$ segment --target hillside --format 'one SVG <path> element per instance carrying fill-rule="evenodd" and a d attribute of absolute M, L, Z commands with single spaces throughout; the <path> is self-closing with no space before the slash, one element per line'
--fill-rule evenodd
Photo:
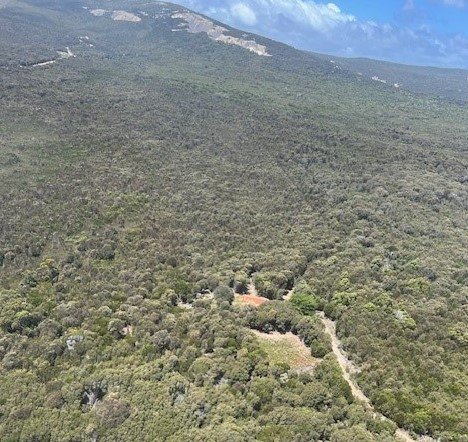
<path fill-rule="evenodd" d="M 468 102 L 468 71 L 461 69 L 451 69 L 431 67 L 413 66 L 399 64 L 363 58 L 345 58 L 323 55 L 323 59 L 328 61 L 334 65 L 336 69 L 344 69 L 353 73 L 364 80 L 369 80 L 378 82 L 395 88 L 409 91 L 416 94 L 423 94 L 462 103 Z"/>
<path fill-rule="evenodd" d="M 397 428 L 405 429 L 415 437 L 430 436 L 446 441 L 468 441 L 467 184 L 468 107 L 464 104 L 416 94 L 375 81 L 364 81 L 347 69 L 337 69 L 327 59 L 211 21 L 177 5 L 157 1 L 23 0 L 0 3 L 0 381 L 0 441 L 320 441 L 398 441 Z M 313 369 L 303 370 L 286 362 L 258 337 L 259 333 L 294 333 L 310 348 Z M 366 404 L 355 399 L 332 351 L 331 343 L 316 310 L 335 321 L 337 334 L 357 370 L 351 376 L 384 419 L 376 418 Z M 253 291 L 270 300 L 257 308 L 232 301 L 234 295 Z M 281 300 L 292 289 L 291 301 Z"/>

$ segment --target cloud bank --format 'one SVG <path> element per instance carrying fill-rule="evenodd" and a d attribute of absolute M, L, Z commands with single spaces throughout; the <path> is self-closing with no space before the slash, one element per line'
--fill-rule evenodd
<path fill-rule="evenodd" d="M 461 35 L 439 35 L 426 25 L 419 25 L 415 28 L 397 24 L 379 23 L 361 20 L 353 15 L 341 10 L 336 4 L 302 0 L 179 0 L 183 5 L 233 26 L 287 43 L 299 48 L 341 56 L 367 57 L 412 64 L 432 65 L 468 68 L 468 39 Z M 447 5 L 463 8 L 465 0 L 440 0 Z M 414 8 L 413 0 L 407 0 L 402 7 L 402 13 L 407 13 Z"/>

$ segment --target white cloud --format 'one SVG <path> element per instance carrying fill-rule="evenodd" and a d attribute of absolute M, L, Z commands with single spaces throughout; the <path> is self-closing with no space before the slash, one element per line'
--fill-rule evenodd
<path fill-rule="evenodd" d="M 216 0 L 212 1 L 204 0 L 181 0 L 182 3 L 197 10 L 214 15 L 218 18 L 236 23 L 236 22 L 252 26 L 257 23 L 259 16 L 262 22 L 279 23 L 289 23 L 312 28 L 319 31 L 326 32 L 343 23 L 354 21 L 355 17 L 349 14 L 343 13 L 337 5 L 333 3 L 317 3 L 313 1 L 299 0 L 245 0 L 241 2 L 233 0 Z"/>
<path fill-rule="evenodd" d="M 432 64 L 444 66 L 455 66 L 468 68 L 468 40 L 462 36 L 454 37 L 439 35 L 429 28 L 420 25 L 419 28 L 361 20 L 353 15 L 341 10 L 335 3 L 322 3 L 311 0 L 176 0 L 186 6 L 235 27 L 272 38 L 292 45 L 301 49 L 344 56 L 349 55 L 374 58 L 413 64 Z M 415 0 L 406 0 L 402 9 L 411 12 L 415 9 Z M 455 6 L 462 6 L 467 0 L 437 0 Z"/>
<path fill-rule="evenodd" d="M 251 26 L 255 25 L 257 22 L 257 18 L 255 12 L 247 5 L 243 3 L 237 3 L 231 6 L 230 10 L 233 16 L 238 19 L 245 24 Z"/>

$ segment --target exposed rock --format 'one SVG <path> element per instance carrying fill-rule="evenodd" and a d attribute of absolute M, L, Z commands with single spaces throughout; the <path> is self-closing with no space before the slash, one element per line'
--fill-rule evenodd
<path fill-rule="evenodd" d="M 68 338 L 66 340 L 67 349 L 70 351 L 74 350 L 76 344 L 82 342 L 84 339 L 85 338 L 81 335 L 74 335 L 76 336 L 71 336 Z"/>
<path fill-rule="evenodd" d="M 141 18 L 134 14 L 129 12 L 120 10 L 115 10 L 117 11 L 113 11 L 111 16 L 113 20 L 118 21 L 139 22 L 141 21 Z"/>
<path fill-rule="evenodd" d="M 75 58 L 76 56 L 70 49 L 69 47 L 66 47 L 66 51 L 57 51 L 57 55 L 58 54 L 60 58 L 66 59 L 71 58 Z"/>
<path fill-rule="evenodd" d="M 122 334 L 125 336 L 132 336 L 133 334 L 133 328 L 130 324 L 122 329 Z"/>
<path fill-rule="evenodd" d="M 102 17 L 110 14 L 110 17 L 115 21 L 124 21 L 136 23 L 141 21 L 141 18 L 135 14 L 122 10 L 118 10 L 110 11 L 103 9 L 95 9 L 88 11 L 93 15 L 97 17 Z"/>
<path fill-rule="evenodd" d="M 375 81 L 380 82 L 385 84 L 388 82 L 385 80 L 381 79 L 377 76 L 373 76 L 371 79 Z"/>
<path fill-rule="evenodd" d="M 99 401 L 103 399 L 106 393 L 106 388 L 98 382 L 94 382 L 92 385 L 85 389 L 82 396 L 82 402 L 81 400 L 82 405 L 86 405 L 92 407 L 94 407 Z"/>
<path fill-rule="evenodd" d="M 215 24 L 210 20 L 197 14 L 189 12 L 177 12 L 172 15 L 172 19 L 180 19 L 184 21 L 179 27 L 186 30 L 190 33 L 205 33 L 213 40 L 227 44 L 236 45 L 244 48 L 261 56 L 271 56 L 267 51 L 266 47 L 257 43 L 252 40 L 247 40 L 225 34 L 229 31 L 225 28 Z"/>
<path fill-rule="evenodd" d="M 107 12 L 106 10 L 102 9 L 92 9 L 94 10 L 90 10 L 90 13 L 95 16 L 98 17 L 104 16 Z"/>

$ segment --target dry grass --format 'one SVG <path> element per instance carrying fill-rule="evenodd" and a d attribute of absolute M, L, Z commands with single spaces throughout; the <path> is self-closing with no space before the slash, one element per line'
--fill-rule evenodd
<path fill-rule="evenodd" d="M 283 334 L 278 332 L 268 333 L 264 333 L 257 331 L 252 331 L 259 339 L 261 349 L 266 353 L 270 362 L 276 364 L 287 364 L 293 369 L 303 371 L 311 370 L 317 365 L 320 360 L 311 356 L 310 350 L 297 336 L 290 332 Z"/>

